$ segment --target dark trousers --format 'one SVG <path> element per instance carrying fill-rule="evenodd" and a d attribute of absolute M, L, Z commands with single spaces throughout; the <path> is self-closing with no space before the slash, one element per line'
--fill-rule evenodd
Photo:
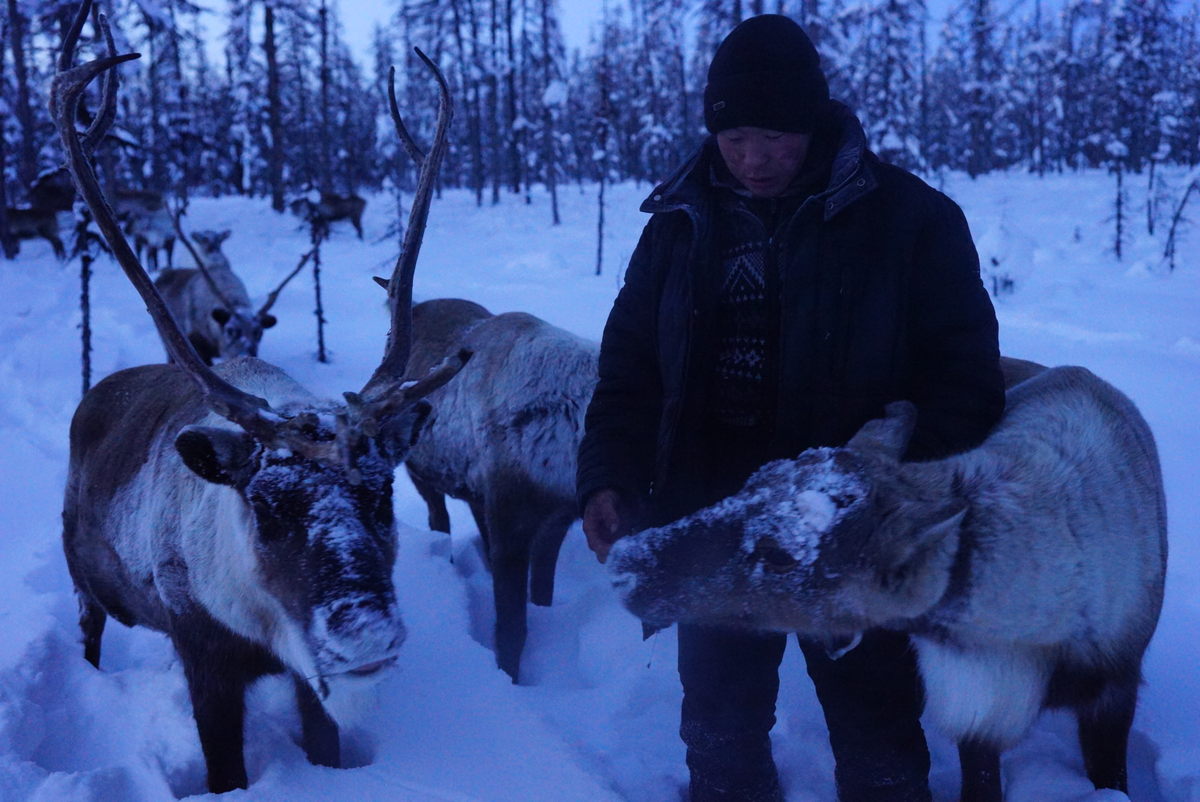
<path fill-rule="evenodd" d="M 682 624 L 679 628 L 679 670 L 684 692 L 680 734 L 687 747 L 687 761 L 691 774 L 691 802 L 781 802 L 782 798 L 768 734 L 775 723 L 775 705 L 779 684 L 778 670 L 786 645 L 786 636 Z M 801 647 L 829 728 L 840 802 L 931 802 L 928 786 L 929 755 L 919 719 L 924 701 L 915 659 L 904 634 L 878 631 L 865 634 L 859 646 L 836 661 L 829 658 L 823 646 L 801 640 Z"/>

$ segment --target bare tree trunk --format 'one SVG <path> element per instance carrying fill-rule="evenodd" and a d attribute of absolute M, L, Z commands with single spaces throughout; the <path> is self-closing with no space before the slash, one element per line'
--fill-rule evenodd
<path fill-rule="evenodd" d="M 2 125 L 0 127 L 0 252 L 8 259 L 13 259 L 17 254 L 17 242 L 12 238 L 8 223 L 7 214 L 8 201 L 7 196 L 7 143 L 3 135 Z M 7 101 L 7 86 L 6 77 L 4 68 L 7 30 L 0 30 L 0 101 Z"/>
<path fill-rule="evenodd" d="M 325 364 L 328 360 L 325 347 L 324 328 L 326 321 L 323 315 L 323 304 L 320 277 L 320 245 L 325 235 L 324 232 L 318 232 L 314 225 L 312 236 L 314 246 L 313 257 L 313 270 L 315 301 L 315 314 L 317 321 L 318 361 Z"/>
<path fill-rule="evenodd" d="M 271 141 L 268 154 L 268 178 L 272 199 L 272 208 L 281 214 L 284 210 L 283 161 L 280 79 L 277 58 L 275 35 L 275 18 L 273 6 L 268 2 L 265 6 L 265 29 L 264 48 L 267 62 L 268 86 L 268 122 Z"/>
<path fill-rule="evenodd" d="M 499 54 L 499 20 L 498 16 L 499 12 L 497 0 L 490 0 L 490 55 L 488 75 L 488 108 L 489 134 L 491 147 L 492 205 L 498 204 L 500 199 L 501 175 L 501 144 L 499 120 L 498 98 L 499 86 L 498 74 Z"/>
<path fill-rule="evenodd" d="M 16 0 L 8 0 L 8 15 L 17 91 L 15 114 L 21 128 L 22 140 L 18 153 L 17 176 L 19 184 L 28 190 L 38 173 L 36 133 L 36 127 L 30 99 L 28 67 L 25 51 L 25 20 L 21 14 Z"/>
<path fill-rule="evenodd" d="M 523 169 L 519 136 L 516 129 L 517 117 L 516 50 L 513 26 L 514 22 L 513 0 L 506 0 L 507 55 L 508 59 L 506 80 L 507 84 L 507 134 L 509 145 L 510 189 L 513 194 L 519 194 L 521 187 Z"/>
<path fill-rule="evenodd" d="M 82 394 L 86 395 L 90 388 L 91 370 L 91 355 L 90 292 L 91 264 L 93 260 L 90 251 L 84 250 L 81 254 L 81 294 L 80 298 L 81 318 L 81 356 Z"/>
<path fill-rule="evenodd" d="M 1117 180 L 1117 187 L 1115 203 L 1115 223 L 1116 227 L 1114 247 L 1114 251 L 1118 260 L 1122 260 L 1123 248 L 1125 213 L 1125 193 L 1123 185 L 1123 164 L 1119 159 L 1115 165 L 1115 169 Z"/>
<path fill-rule="evenodd" d="M 605 216 L 605 196 L 606 178 L 604 170 L 602 168 L 599 179 L 598 200 L 597 250 L 595 275 L 600 276 L 602 272 Z"/>
<path fill-rule="evenodd" d="M 330 75 L 328 57 L 328 15 L 326 3 L 322 0 L 319 11 L 320 29 L 320 60 L 321 124 L 321 151 L 322 155 L 321 178 L 322 190 L 332 192 L 332 176 L 331 137 L 329 121 L 330 113 L 329 95 Z"/>
<path fill-rule="evenodd" d="M 544 180 L 551 197 L 553 225 L 559 225 L 561 221 L 559 213 L 557 191 L 557 175 L 556 150 L 554 136 L 553 103 L 547 102 L 543 96 L 543 128 L 542 135 Z M 548 91 L 553 79 L 553 67 L 550 46 L 550 0 L 541 0 L 543 75 L 543 88 Z"/>

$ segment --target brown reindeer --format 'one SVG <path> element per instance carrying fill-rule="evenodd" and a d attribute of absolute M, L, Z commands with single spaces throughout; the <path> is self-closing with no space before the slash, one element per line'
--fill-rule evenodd
<path fill-rule="evenodd" d="M 54 209 L 32 208 L 7 208 L 6 212 L 10 235 L 16 240 L 42 238 L 47 240 L 51 245 L 57 258 L 61 260 L 66 258 L 65 249 L 59 234 L 57 215 Z"/>
<path fill-rule="evenodd" d="M 366 206 L 366 200 L 355 194 L 344 196 L 331 192 L 321 191 L 318 203 L 306 198 L 300 198 L 293 201 L 290 206 L 292 213 L 311 225 L 316 224 L 326 231 L 334 221 L 349 220 L 355 229 L 360 241 L 363 237 L 361 218 Z"/>
<path fill-rule="evenodd" d="M 148 190 L 128 189 L 118 189 L 114 194 L 113 206 L 118 219 L 123 222 L 126 234 L 134 238 L 135 253 L 140 261 L 144 249 L 152 271 L 160 269 L 158 254 L 161 249 L 166 255 L 167 268 L 171 268 L 176 235 L 172 218 L 161 193 Z"/>
<path fill-rule="evenodd" d="M 399 382 L 408 363 L 412 278 L 450 115 L 450 91 L 433 63 L 442 91 L 436 142 L 423 166 L 407 242 L 389 283 L 391 328 L 382 362 L 359 393 L 345 393 L 345 404 L 318 400 L 277 368 L 249 357 L 209 369 L 196 354 L 131 249 L 100 190 L 89 162 L 94 125 L 81 138 L 75 124 L 77 101 L 92 79 L 136 55 L 117 56 L 105 18 L 98 17 L 111 55 L 72 69 L 72 55 L 91 3 L 85 0 L 66 39 L 51 97 L 76 186 L 119 263 L 142 297 L 174 363 L 126 369 L 104 379 L 83 398 L 71 424 L 70 459 L 63 514 L 63 547 L 79 599 L 85 658 L 98 668 L 102 635 L 107 617 L 165 632 L 181 658 L 207 768 L 209 790 L 217 793 L 248 786 L 243 754 L 244 691 L 263 674 L 290 672 L 296 692 L 306 754 L 313 763 L 338 766 L 340 758 L 336 703 L 342 692 L 374 682 L 392 662 L 405 636 L 391 579 L 398 542 L 391 501 L 394 469 L 403 461 L 430 409 L 423 397 L 452 378 L 468 354 L 458 354 L 415 383 Z M 115 82 L 110 71 L 104 85 L 105 108 L 115 108 Z"/>

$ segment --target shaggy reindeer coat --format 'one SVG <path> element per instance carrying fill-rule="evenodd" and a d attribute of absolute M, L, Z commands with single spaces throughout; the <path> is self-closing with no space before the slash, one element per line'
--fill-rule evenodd
<path fill-rule="evenodd" d="M 468 501 L 479 528 L 492 571 L 496 612 L 496 649 L 498 665 L 516 681 L 526 635 L 526 601 L 548 606 L 552 600 L 556 559 L 566 531 L 578 515 L 574 496 L 575 460 L 583 428 L 583 416 L 596 380 L 597 346 L 529 314 L 513 312 L 493 316 L 480 305 L 460 299 L 434 299 L 413 307 L 414 345 L 408 375 L 417 377 L 438 361 L 464 347 L 475 354 L 455 380 L 428 396 L 434 408 L 405 465 L 429 508 L 431 529 L 450 531 L 444 495 Z"/>
<path fill-rule="evenodd" d="M 1142 656 L 1155 629 L 1162 604 L 1167 554 L 1166 506 L 1157 451 L 1149 427 L 1128 398 L 1081 367 L 1047 370 L 1009 390 L 1006 414 L 981 446 L 963 454 L 925 463 L 900 463 L 914 415 L 910 404 L 891 405 L 887 419 L 870 422 L 843 448 L 814 450 L 762 467 L 738 494 L 666 527 L 647 530 L 614 546 L 610 563 L 615 584 L 629 608 L 650 622 L 701 621 L 851 643 L 856 634 L 879 626 L 911 634 L 917 650 L 929 716 L 958 741 L 963 752 L 963 800 L 999 800 L 998 752 L 1020 740 L 1044 706 L 1076 709 L 1087 773 L 1097 787 L 1126 790 L 1125 743 L 1134 714 Z"/>

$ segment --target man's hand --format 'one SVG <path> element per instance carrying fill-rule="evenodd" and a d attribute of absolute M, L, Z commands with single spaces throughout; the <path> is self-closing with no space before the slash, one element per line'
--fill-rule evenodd
<path fill-rule="evenodd" d="M 605 489 L 595 492 L 588 500 L 582 517 L 582 525 L 589 547 L 596 555 L 599 562 L 605 563 L 612 544 L 622 537 L 630 534 L 631 526 L 619 493 L 613 489 Z"/>

